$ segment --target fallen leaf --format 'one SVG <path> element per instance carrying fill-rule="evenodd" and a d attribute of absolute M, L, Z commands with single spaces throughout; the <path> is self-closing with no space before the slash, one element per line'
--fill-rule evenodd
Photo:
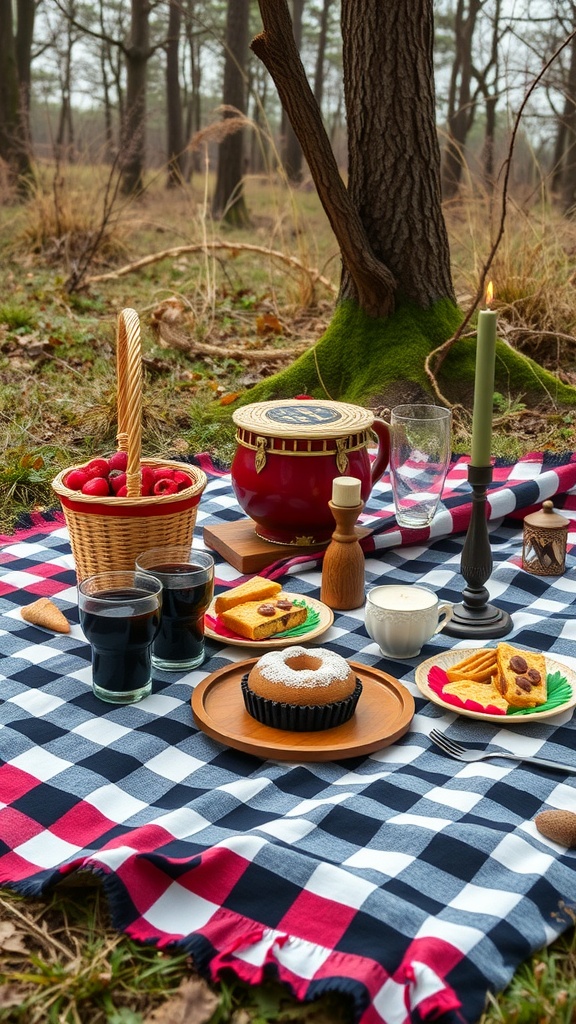
<path fill-rule="evenodd" d="M 38 470 L 44 467 L 44 461 L 42 456 L 35 456 L 29 453 L 21 457 L 20 463 L 21 467 Z"/>
<path fill-rule="evenodd" d="M 6 921 L 0 921 L 0 951 L 5 952 L 20 953 L 27 954 L 28 950 L 26 945 L 24 939 L 26 933 L 10 922 Z"/>
<path fill-rule="evenodd" d="M 257 316 L 256 323 L 257 333 L 262 336 L 273 333 L 276 334 L 282 334 L 283 329 L 282 325 L 276 316 L 272 314 L 267 313 Z"/>
<path fill-rule="evenodd" d="M 220 399 L 220 405 L 226 406 L 233 403 L 240 396 L 241 392 L 234 392 L 223 395 Z"/>
<path fill-rule="evenodd" d="M 219 998 L 202 978 L 195 978 L 182 981 L 175 996 L 169 999 L 145 1018 L 143 1024 L 205 1024 L 211 1018 L 219 1004 Z"/>
<path fill-rule="evenodd" d="M 24 1000 L 25 993 L 23 989 L 15 985 L 0 985 L 0 1009 L 7 1008 L 20 1005 Z"/>

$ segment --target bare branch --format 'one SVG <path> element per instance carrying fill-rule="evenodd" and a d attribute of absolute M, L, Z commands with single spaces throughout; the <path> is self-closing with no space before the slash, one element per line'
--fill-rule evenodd
<path fill-rule="evenodd" d="M 284 263 L 307 275 L 312 285 L 319 283 L 335 294 L 336 290 L 331 281 L 323 276 L 317 269 L 307 267 L 296 257 L 250 243 L 237 243 L 221 241 L 213 241 L 180 246 L 153 253 L 115 270 L 86 278 L 83 282 L 86 286 L 108 280 L 114 280 L 128 275 L 162 260 L 168 258 L 175 258 L 187 253 L 226 250 L 233 252 L 242 251 L 257 253 Z"/>

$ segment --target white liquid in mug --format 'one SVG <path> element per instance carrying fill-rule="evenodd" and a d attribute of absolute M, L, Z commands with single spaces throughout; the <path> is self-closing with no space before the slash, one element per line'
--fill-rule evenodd
<path fill-rule="evenodd" d="M 434 606 L 438 600 L 434 593 L 416 587 L 391 585 L 380 588 L 375 588 L 370 594 L 370 600 L 379 608 L 397 611 L 416 611 Z"/>
<path fill-rule="evenodd" d="M 446 624 L 454 611 L 449 603 L 439 603 L 436 593 L 417 586 L 384 585 L 375 588 L 368 594 L 365 609 L 365 623 L 368 634 L 378 645 L 384 655 L 399 658 L 408 658 L 417 655 L 423 645 Z"/>

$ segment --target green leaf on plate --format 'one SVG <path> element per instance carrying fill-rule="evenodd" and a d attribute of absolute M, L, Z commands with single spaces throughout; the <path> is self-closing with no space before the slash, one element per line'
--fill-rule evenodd
<path fill-rule="evenodd" d="M 307 608 L 307 618 L 302 624 L 289 630 L 276 635 L 282 638 L 286 637 L 288 638 L 306 634 L 316 627 L 319 623 L 320 619 L 320 613 L 306 604 L 305 600 L 294 600 L 293 603 L 298 606 Z"/>
<path fill-rule="evenodd" d="M 533 708 L 509 708 L 506 715 L 529 715 L 558 707 L 569 701 L 572 696 L 573 691 L 571 686 L 559 670 L 555 672 L 547 675 L 547 680 L 548 696 L 545 703 Z"/>

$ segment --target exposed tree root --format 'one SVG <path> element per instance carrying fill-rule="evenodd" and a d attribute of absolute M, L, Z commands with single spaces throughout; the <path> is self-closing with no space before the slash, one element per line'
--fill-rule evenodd
<path fill-rule="evenodd" d="M 269 347 L 253 349 L 242 346 L 233 346 L 215 345 L 197 341 L 187 333 L 161 322 L 154 325 L 160 340 L 160 344 L 164 347 L 174 348 L 187 353 L 192 356 L 208 356 L 221 359 L 225 358 L 234 359 L 244 363 L 275 362 L 287 361 L 295 358 L 314 344 L 314 341 L 287 348 L 273 348 Z"/>

